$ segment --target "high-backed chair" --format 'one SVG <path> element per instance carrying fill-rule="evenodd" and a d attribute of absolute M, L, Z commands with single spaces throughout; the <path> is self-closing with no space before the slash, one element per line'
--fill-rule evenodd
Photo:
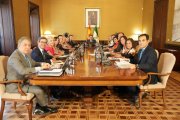
<path fill-rule="evenodd" d="M 159 53 L 157 49 L 155 49 L 155 51 L 157 55 L 157 60 L 159 57 Z"/>
<path fill-rule="evenodd" d="M 160 58 L 158 64 L 158 73 L 154 73 L 152 72 L 148 73 L 149 77 L 149 81 L 144 85 L 140 85 L 139 102 L 140 107 L 141 107 L 142 101 L 142 93 L 145 92 L 149 92 L 153 91 L 154 93 L 158 91 L 162 92 L 162 96 L 164 105 L 165 105 L 165 90 L 167 82 L 167 81 L 172 70 L 174 66 L 176 60 L 175 56 L 171 53 L 162 53 L 160 56 Z M 151 79 L 151 75 L 157 75 L 161 81 L 156 84 L 149 84 Z"/>
<path fill-rule="evenodd" d="M 25 102 L 28 109 L 29 119 L 30 120 L 32 120 L 32 114 L 33 98 L 35 97 L 33 93 L 24 93 L 22 90 L 21 86 L 20 86 L 22 82 L 22 80 L 14 80 L 6 81 L 6 80 L 7 66 L 8 57 L 6 56 L 0 56 L 0 95 L 1 103 L 0 120 L 4 119 L 3 118 L 3 114 L 5 106 L 5 102 L 8 101 L 13 101 L 15 104 L 13 105 L 16 105 L 16 101 L 17 102 Z M 16 83 L 18 87 L 18 92 L 20 93 L 9 93 L 5 91 L 5 85 L 9 83 Z M 15 107 L 16 109 L 16 106 L 14 106 Z"/>

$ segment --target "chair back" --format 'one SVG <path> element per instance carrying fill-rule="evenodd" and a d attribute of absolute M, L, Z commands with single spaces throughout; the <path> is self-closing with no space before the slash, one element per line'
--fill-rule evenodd
<path fill-rule="evenodd" d="M 163 74 L 164 73 L 171 73 L 175 63 L 176 59 L 176 57 L 171 53 L 162 53 L 160 56 L 158 64 L 158 72 Z M 166 84 L 169 77 L 169 75 L 167 76 L 161 76 L 159 77 L 161 82 L 165 88 L 166 86 Z"/>
<path fill-rule="evenodd" d="M 4 81 L 6 77 L 7 69 L 7 62 L 9 57 L 7 56 L 0 56 L 0 81 Z M 0 84 L 0 97 L 2 93 L 3 94 L 5 91 L 5 85 L 4 84 Z"/>
<path fill-rule="evenodd" d="M 155 49 L 155 51 L 157 55 L 157 60 L 159 57 L 159 53 L 157 49 Z"/>
<path fill-rule="evenodd" d="M 9 57 L 7 56 L 0 56 L 0 81 L 3 81 L 5 79 L 7 71 L 7 62 Z"/>

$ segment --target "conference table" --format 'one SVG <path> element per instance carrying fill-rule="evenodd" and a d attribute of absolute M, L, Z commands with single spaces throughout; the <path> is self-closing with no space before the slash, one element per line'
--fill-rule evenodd
<path fill-rule="evenodd" d="M 107 66 L 103 65 L 98 65 L 96 64 L 94 56 L 90 56 L 93 52 L 95 50 L 91 49 L 87 49 L 86 48 L 84 56 L 80 58 L 82 59 L 76 61 L 75 64 L 73 68 L 73 72 L 70 74 L 65 73 L 60 76 L 56 77 L 52 76 L 39 76 L 35 74 L 31 76 L 30 83 L 31 85 L 48 86 L 85 86 L 85 89 L 86 93 L 91 90 L 90 86 L 134 86 L 141 85 L 143 84 L 143 80 L 147 79 L 148 75 L 144 72 L 139 69 L 121 69 L 117 67 L 114 65 L 114 61 L 111 61 L 112 64 Z M 83 97 L 84 101 L 86 101 L 86 98 L 89 100 L 89 98 L 93 99 L 91 98 L 93 97 Z M 48 101 L 50 102 L 50 100 L 48 97 Z"/>
<path fill-rule="evenodd" d="M 60 76 L 56 77 L 52 76 L 37 76 L 36 74 L 32 75 L 31 79 L 30 80 L 30 84 L 34 85 L 47 86 L 135 86 L 143 84 L 143 80 L 147 78 L 148 77 L 147 74 L 139 69 L 121 69 L 115 66 L 113 61 L 112 60 L 112 64 L 108 66 L 102 65 L 97 65 L 94 58 L 92 56 L 89 60 L 89 54 L 93 53 L 93 50 L 91 49 L 86 49 L 85 52 L 84 56 L 79 60 L 76 61 L 74 66 L 73 73 L 71 74 L 67 74 L 65 73 Z"/>

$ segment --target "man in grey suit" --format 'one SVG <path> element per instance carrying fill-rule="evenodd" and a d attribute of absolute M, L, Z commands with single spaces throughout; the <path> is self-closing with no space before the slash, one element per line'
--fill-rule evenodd
<path fill-rule="evenodd" d="M 7 77 L 5 77 L 9 80 L 21 80 L 23 81 L 22 88 L 24 92 L 28 93 L 34 93 L 36 97 L 37 101 L 36 108 L 34 111 L 34 114 L 41 114 L 57 112 L 57 109 L 48 107 L 47 104 L 47 99 L 45 91 L 39 86 L 34 86 L 30 85 L 28 79 L 30 74 L 35 73 L 43 69 L 48 69 L 50 66 L 50 64 L 46 63 L 42 63 L 36 62 L 30 57 L 31 45 L 31 40 L 27 37 L 21 37 L 18 41 L 18 49 L 17 49 L 13 52 L 9 58 L 7 65 Z M 11 83 L 6 85 L 6 91 L 11 92 L 18 92 L 17 84 Z"/>

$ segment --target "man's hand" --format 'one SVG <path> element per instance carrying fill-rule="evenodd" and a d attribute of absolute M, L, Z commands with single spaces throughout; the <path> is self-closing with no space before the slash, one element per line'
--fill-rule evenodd
<path fill-rule="evenodd" d="M 42 63 L 41 66 L 42 69 L 48 69 L 52 66 L 48 63 Z"/>
<path fill-rule="evenodd" d="M 134 64 L 130 64 L 130 69 L 136 69 L 136 65 Z"/>

